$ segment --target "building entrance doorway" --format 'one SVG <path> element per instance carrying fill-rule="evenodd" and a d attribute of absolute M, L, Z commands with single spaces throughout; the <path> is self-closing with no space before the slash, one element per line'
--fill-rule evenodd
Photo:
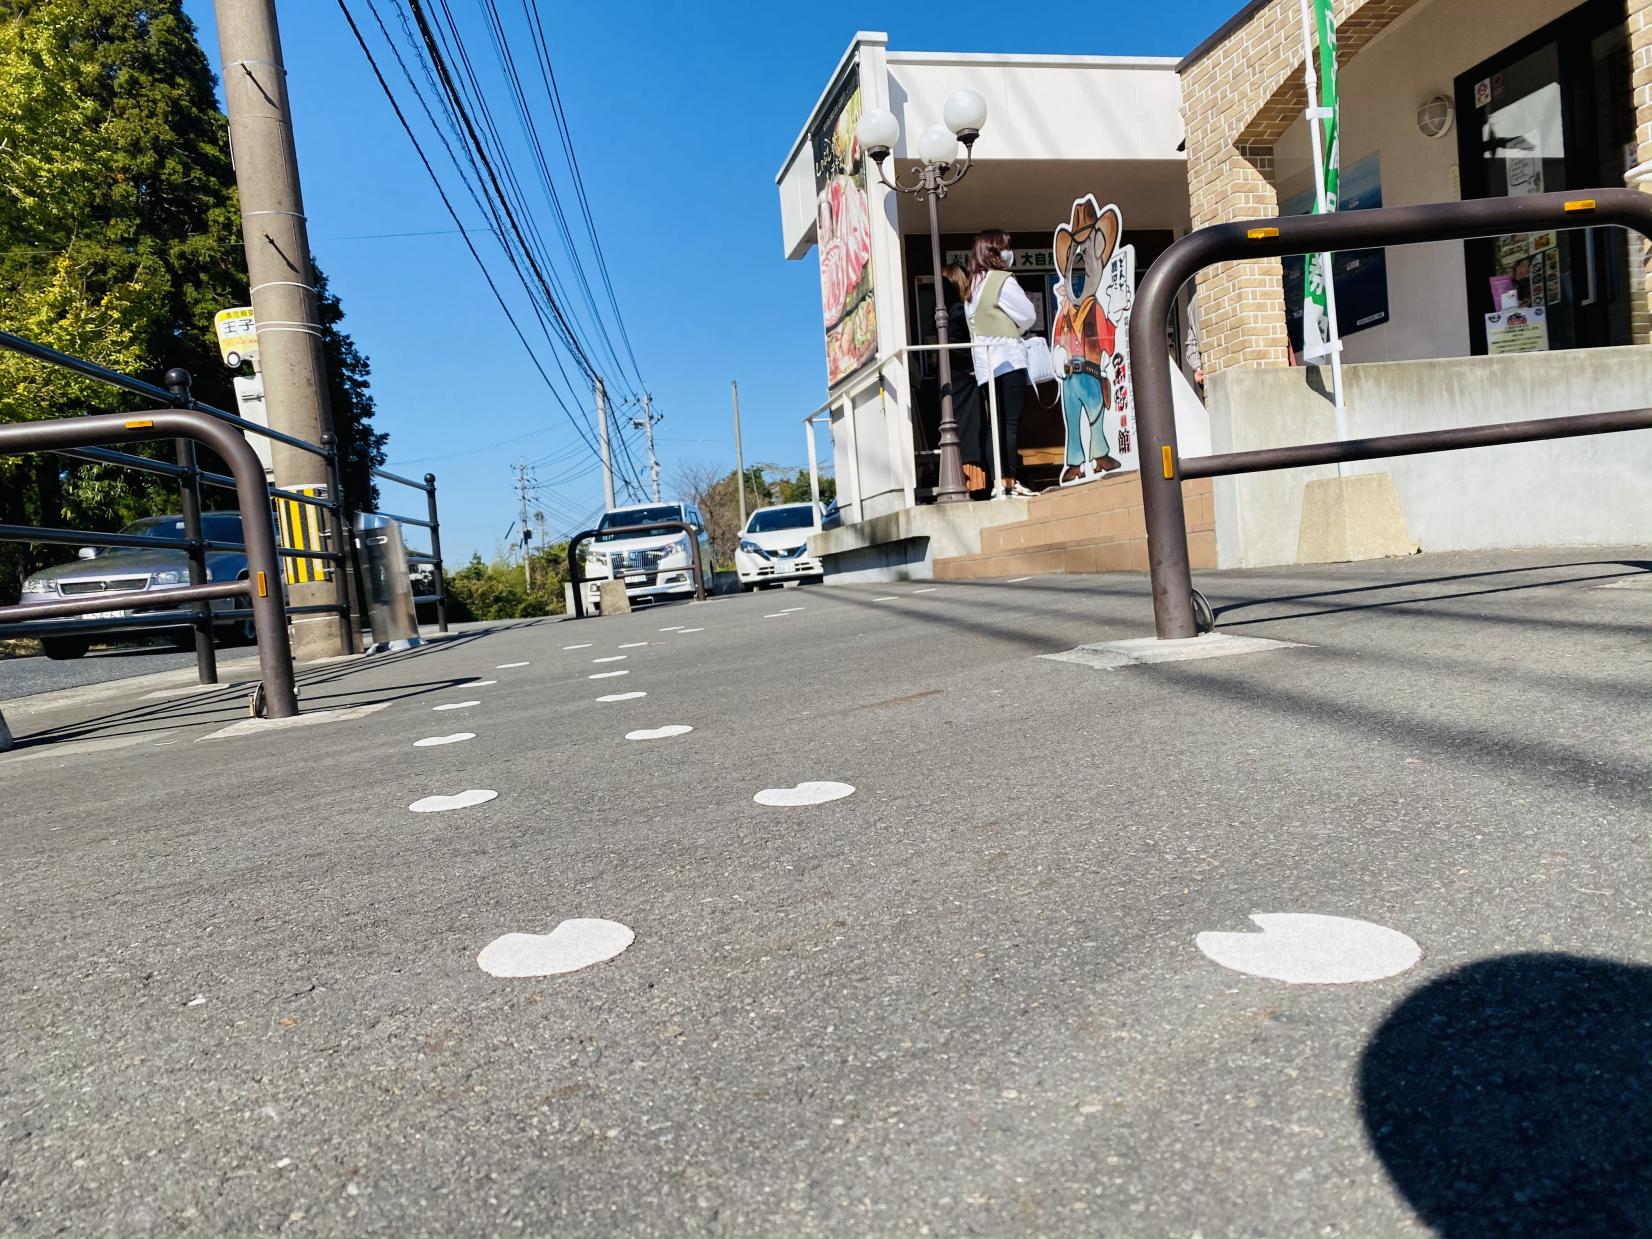
<path fill-rule="evenodd" d="M 1622 185 L 1624 171 L 1636 162 L 1629 47 L 1623 0 L 1594 0 L 1455 79 L 1461 190 L 1464 199 Z M 1471 344 L 1476 354 L 1539 347 L 1545 331 L 1550 350 L 1632 343 L 1628 237 L 1615 227 L 1549 232 L 1465 242 Z M 1513 307 L 1526 321 L 1541 319 L 1539 331 L 1508 332 L 1486 318 Z"/>

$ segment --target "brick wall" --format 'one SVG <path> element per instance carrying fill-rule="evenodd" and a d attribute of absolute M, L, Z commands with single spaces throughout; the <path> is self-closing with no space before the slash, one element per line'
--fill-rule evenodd
<path fill-rule="evenodd" d="M 1279 203 L 1271 179 L 1275 143 L 1305 107 L 1300 0 L 1272 0 L 1213 49 L 1181 70 L 1192 226 L 1277 215 Z M 1206 371 L 1239 366 L 1274 366 L 1288 363 L 1280 261 L 1266 260 L 1213 266 L 1198 279 L 1201 346 Z M 1627 0 L 1634 94 L 1642 159 L 1652 158 L 1652 0 Z M 1422 0 L 1337 0 L 1339 62 L 1345 63 L 1396 19 Z M 1645 283 L 1634 300 L 1635 340 L 1645 342 L 1649 335 Z M 1646 278 L 1652 281 L 1652 253 L 1643 252 Z M 1455 3 L 1469 16 L 1473 0 L 1433 0 Z"/>
<path fill-rule="evenodd" d="M 1300 0 L 1272 0 L 1218 46 L 1184 69 L 1181 76 L 1186 125 L 1192 226 L 1278 215 L 1278 198 L 1271 180 L 1275 142 L 1305 108 Z M 1284 366 L 1288 359 L 1281 262 L 1274 259 L 1220 265 L 1207 270 L 1197 279 L 1202 357 L 1207 372 L 1235 366 Z M 1339 61 L 1344 62 L 1419 0 L 1340 0 L 1336 5 Z"/>

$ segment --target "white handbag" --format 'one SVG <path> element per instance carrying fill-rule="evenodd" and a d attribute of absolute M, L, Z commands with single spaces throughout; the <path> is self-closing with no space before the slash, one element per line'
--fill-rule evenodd
<path fill-rule="evenodd" d="M 1057 380 L 1058 376 L 1055 369 L 1050 346 L 1044 338 L 1037 336 L 1025 338 L 1025 347 L 1029 382 L 1036 385 Z"/>

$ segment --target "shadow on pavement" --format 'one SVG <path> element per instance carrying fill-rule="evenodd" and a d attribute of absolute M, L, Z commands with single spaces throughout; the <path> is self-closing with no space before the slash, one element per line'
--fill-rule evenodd
<path fill-rule="evenodd" d="M 1652 1234 L 1652 967 L 1563 954 L 1522 954 L 1477 961 L 1425 986 L 1400 1003 L 1371 1037 L 1359 1067 L 1360 1105 L 1369 1140 L 1394 1183 L 1416 1212 L 1444 1239 L 1624 1239 Z"/>
<path fill-rule="evenodd" d="M 1221 628 L 1379 609 L 1405 609 L 1429 603 L 1618 579 L 1652 572 L 1652 561 L 1613 560 L 1562 564 L 1548 564 L 1432 578 L 1398 578 L 1386 583 L 1246 600 L 1214 608 Z M 1230 614 L 1243 609 L 1318 600 L 1515 575 L 1580 568 L 1611 568 L 1615 571 L 1475 589 L 1461 589 L 1419 597 L 1409 596 L 1384 601 L 1348 603 L 1250 619 L 1229 619 Z"/>

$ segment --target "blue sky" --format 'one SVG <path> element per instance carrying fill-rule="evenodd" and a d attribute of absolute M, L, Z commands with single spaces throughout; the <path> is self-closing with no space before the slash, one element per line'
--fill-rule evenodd
<path fill-rule="evenodd" d="M 1002 4 L 843 3 L 821 7 L 773 3 L 572 5 L 542 2 L 558 83 L 591 205 L 639 366 L 664 420 L 656 431 L 667 493 L 682 464 L 733 464 L 729 381 L 740 380 L 745 460 L 799 468 L 807 459 L 800 418 L 823 400 L 825 373 L 816 266 L 782 258 L 775 174 L 838 58 L 857 28 L 888 31 L 892 47 L 913 50 L 1166 55 L 1183 54 L 1230 15 L 1238 0 L 1092 8 L 1083 22 L 1041 8 L 1020 24 Z M 554 534 L 601 504 L 600 472 L 530 365 L 385 101 L 333 0 L 288 0 L 279 7 L 313 250 L 347 311 L 346 327 L 372 362 L 379 426 L 391 433 L 390 468 L 438 475 L 448 559 L 493 553 L 517 514 L 511 466 L 541 459 L 542 509 Z M 502 129 L 514 140 L 515 127 L 475 0 L 450 0 Z M 210 0 L 184 0 L 216 70 L 218 53 Z M 532 322 L 520 285 L 501 284 L 521 322 Z M 506 270 L 492 236 L 473 238 L 492 268 Z M 468 227 L 482 222 L 461 192 L 455 200 Z M 517 0 L 498 0 L 508 24 L 522 10 Z M 369 22 L 364 0 L 349 0 L 358 22 Z M 517 166 L 533 199 L 525 152 Z M 385 71 L 402 95 L 396 68 L 385 60 Z M 444 174 L 440 148 L 426 148 Z"/>

